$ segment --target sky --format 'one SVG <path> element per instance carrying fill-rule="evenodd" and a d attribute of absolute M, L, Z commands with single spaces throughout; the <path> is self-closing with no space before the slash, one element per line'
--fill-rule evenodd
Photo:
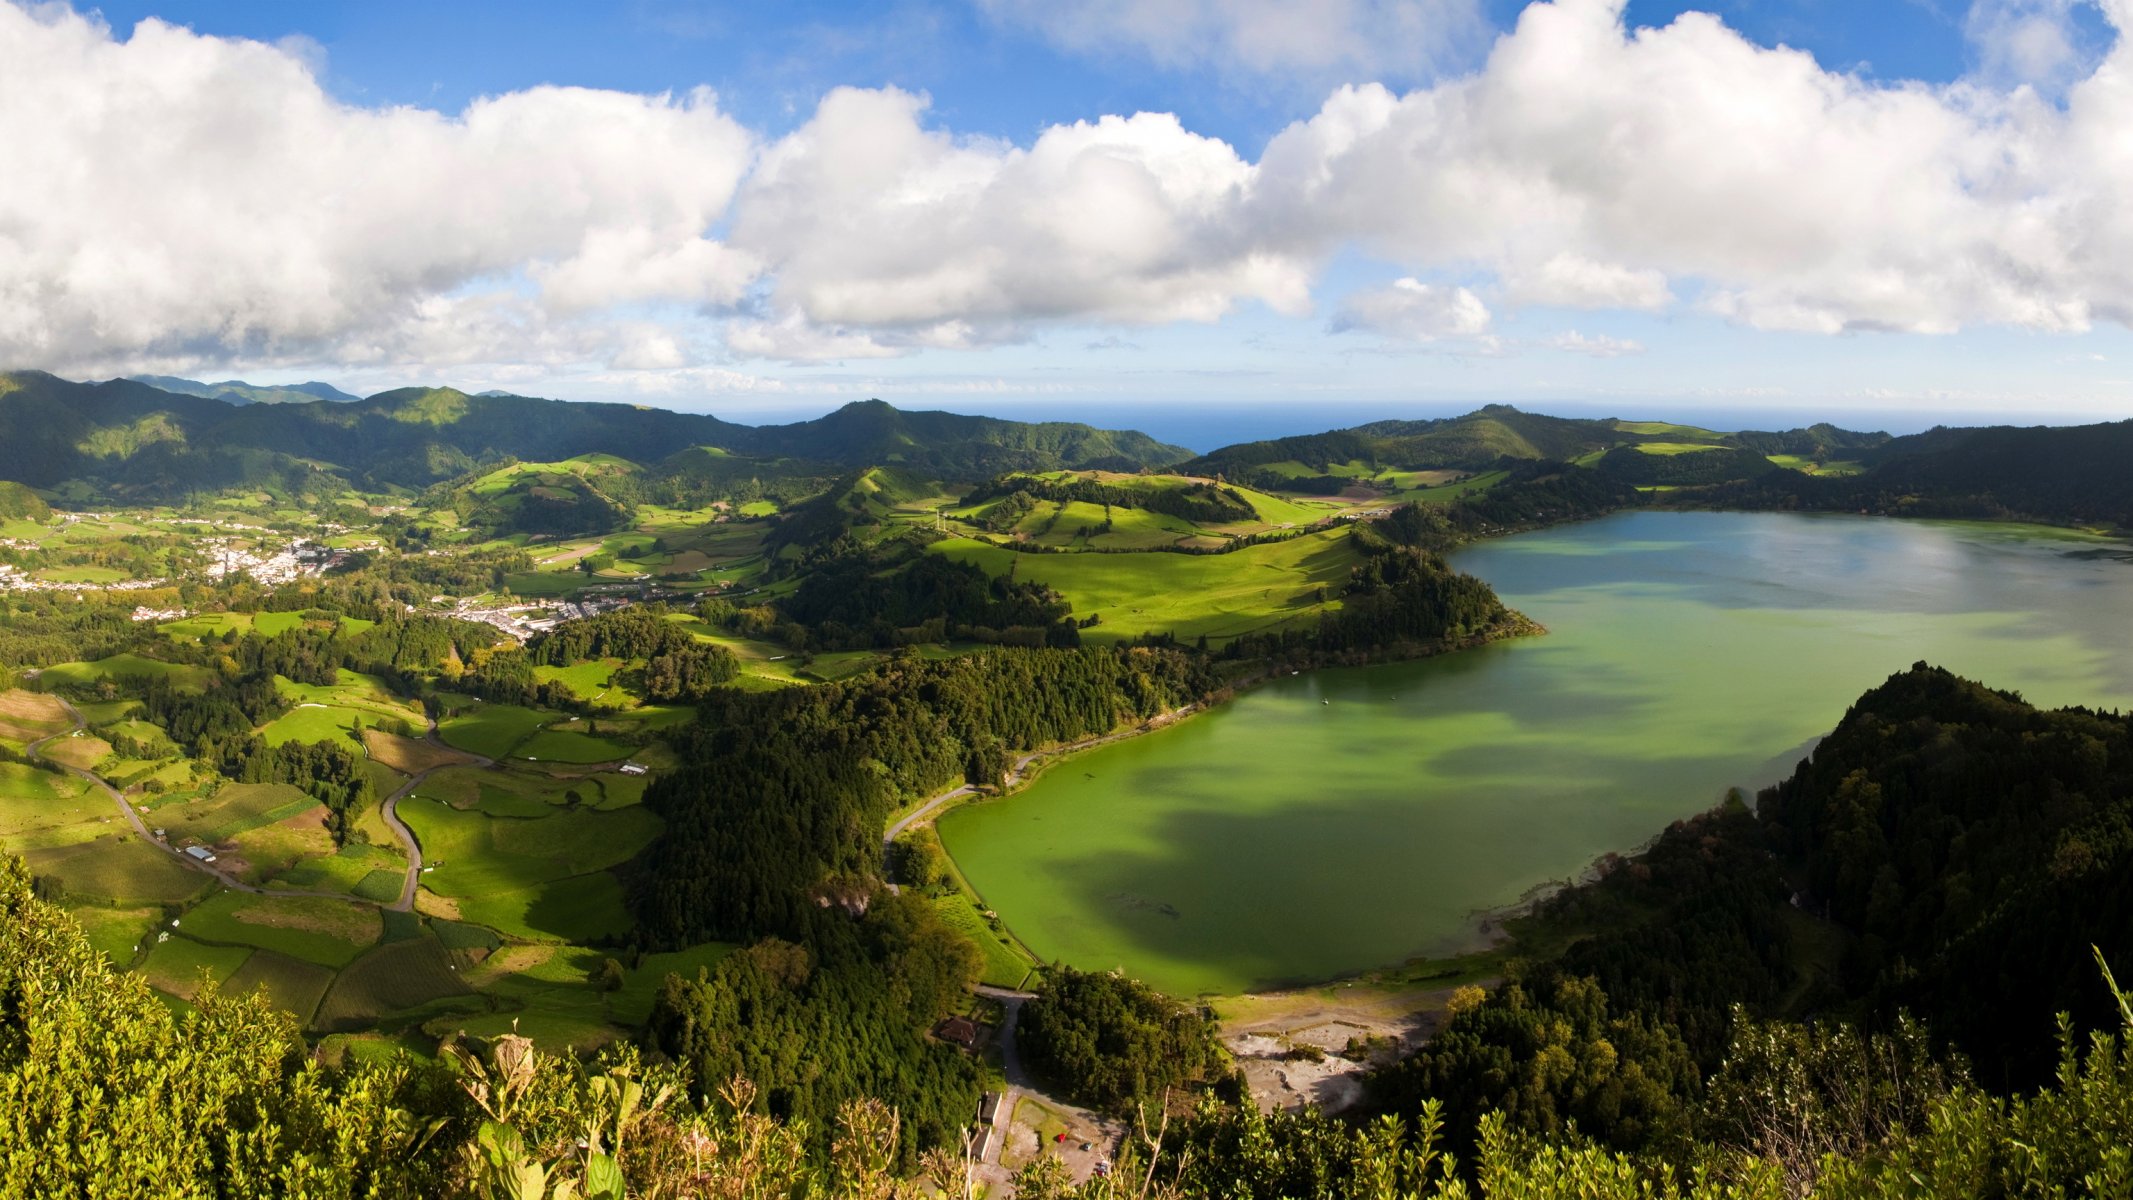
<path fill-rule="evenodd" d="M 2133 52 L 2120 40 L 2133 0 L 1551 0 L 893 0 L 874 4 L 336 0 L 0 3 L 0 365 L 91 379 L 147 372 L 271 382 L 323 379 L 358 393 L 417 383 L 652 404 L 751 420 L 798 419 L 874 395 L 902 406 L 1135 425 L 1192 445 L 1503 402 L 1559 413 L 1690 419 L 1727 428 L 1821 419 L 1900 430 L 1941 422 L 2062 422 L 2133 417 Z"/>

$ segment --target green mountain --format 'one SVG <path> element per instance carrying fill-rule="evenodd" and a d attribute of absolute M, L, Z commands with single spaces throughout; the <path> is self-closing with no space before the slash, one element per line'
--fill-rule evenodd
<path fill-rule="evenodd" d="M 2026 427 L 1938 428 L 1848 453 L 1864 470 L 1852 476 L 1811 476 L 1782 471 L 1697 495 L 1692 500 L 1748 507 L 1775 507 L 1874 512 L 1922 516 L 2018 518 L 2133 528 L 2133 421 L 2071 427 Z"/>
<path fill-rule="evenodd" d="M 232 404 L 220 399 L 178 394 L 130 380 L 75 384 L 38 371 L 0 375 L 0 426 L 11 433 L 0 445 L 0 476 L 48 489 L 76 479 L 95 489 L 149 497 L 239 485 L 304 490 L 330 476 L 375 485 L 425 486 L 510 460 L 552 462 L 587 454 L 613 455 L 641 465 L 661 463 L 694 446 L 770 462 L 789 460 L 845 467 L 894 465 L 934 478 L 976 480 L 1012 470 L 1079 468 L 1136 469 L 1171 462 L 1189 452 L 1142 435 L 1067 423 L 1034 424 L 937 412 L 904 412 L 878 401 L 854 403 L 814 421 L 751 428 L 706 415 L 614 403 L 578 403 L 510 395 L 471 396 L 450 388 L 402 388 L 350 403 Z"/>
<path fill-rule="evenodd" d="M 1187 474 L 1218 475 L 1241 480 L 1259 473 L 1291 476 L 1348 474 L 1340 469 L 1351 464 L 1407 470 L 1487 468 L 1504 458 L 1565 461 L 1639 438 L 1622 431 L 1614 420 L 1567 419 L 1527 413 L 1505 405 L 1492 405 L 1459 417 L 1418 421 L 1382 421 L 1349 429 L 1230 446 L 1186 462 L 1178 469 Z"/>
<path fill-rule="evenodd" d="M 359 397 L 318 381 L 289 385 L 256 385 L 236 380 L 208 383 L 173 376 L 142 375 L 129 377 L 134 381 L 177 394 L 217 399 L 236 405 L 331 402 L 340 403 L 355 402 Z"/>

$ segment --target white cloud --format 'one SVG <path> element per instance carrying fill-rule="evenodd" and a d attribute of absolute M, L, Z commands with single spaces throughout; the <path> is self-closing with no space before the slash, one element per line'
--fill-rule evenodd
<path fill-rule="evenodd" d="M 63 8 L 0 6 L 0 147 L 0 358 L 49 364 L 141 355 L 348 358 L 433 355 L 464 361 L 476 348 L 448 346 L 452 330 L 488 338 L 497 320 L 530 321 L 524 341 L 543 341 L 551 315 L 627 301 L 733 302 L 755 271 L 745 258 L 705 240 L 705 230 L 725 210 L 749 165 L 753 140 L 705 91 L 674 97 L 543 87 L 478 101 L 454 118 L 415 108 L 355 109 L 326 96 L 312 74 L 309 49 L 206 37 L 149 19 L 121 43 L 100 22 Z M 532 306 L 461 303 L 468 289 L 507 299 L 532 278 Z"/>
<path fill-rule="evenodd" d="M 1213 67 L 1216 71 L 1282 76 L 1319 83 L 1425 77 L 1459 51 L 1479 41 L 1486 27 L 1478 0 L 1234 0 L 977 0 L 984 12 L 1005 23 L 1035 30 L 1062 47 L 1075 52 L 1132 53 L 1166 67 Z"/>
<path fill-rule="evenodd" d="M 1251 298 L 1291 313 L 1308 311 L 1312 261 L 1306 256 L 1269 253 L 1258 246 L 1243 211 L 1255 172 L 1226 143 L 1187 132 L 1171 115 L 1141 114 L 1046 128 L 1028 148 L 930 131 L 921 122 L 925 98 L 894 89 L 833 91 L 806 125 L 767 148 L 736 204 L 731 243 L 775 267 L 770 302 L 783 316 L 825 325 L 907 330 L 920 343 L 949 321 L 966 323 L 966 345 L 1010 340 L 1021 321 L 1093 317 L 1130 324 L 1214 320 Z"/>
<path fill-rule="evenodd" d="M 1337 332 L 1356 330 L 1377 333 L 1388 337 L 1420 341 L 1479 337 L 1488 331 L 1491 315 L 1482 301 L 1468 288 L 1429 284 L 1410 277 L 1399 279 L 1387 287 L 1358 292 L 1348 297 L 1331 326 Z"/>
<path fill-rule="evenodd" d="M 1645 348 L 1641 343 L 1628 339 L 1619 339 L 1606 335 L 1584 335 L 1574 329 L 1546 339 L 1543 344 L 1554 349 L 1600 358 L 1614 358 L 1644 353 Z"/>
<path fill-rule="evenodd" d="M 1276 244 L 1302 246 L 1350 236 L 1410 269 L 1457 267 L 1495 271 L 1513 299 L 1651 308 L 1679 283 L 1711 310 L 1755 327 L 1826 331 L 1878 329 L 1943 332 L 1979 321 L 2067 331 L 2133 312 L 2133 209 L 2118 201 L 2133 183 L 2133 146 L 2122 134 L 2133 114 L 2133 57 L 2121 41 L 2097 73 L 2071 87 L 2063 112 L 2027 89 L 1875 83 L 1823 70 L 1804 52 L 1758 47 L 1706 14 L 1687 13 L 1663 29 L 1625 29 L 1619 0 L 1561 0 L 1529 7 L 1476 76 L 1397 96 L 1376 85 L 1338 90 L 1316 116 L 1279 134 L 1261 160 L 1254 219 Z"/>
<path fill-rule="evenodd" d="M 546 86 L 480 100 L 457 114 L 336 102 L 315 81 L 316 46 L 215 39 L 149 20 L 122 43 L 92 17 L 0 3 L 0 362 L 56 367 L 226 361 L 355 365 L 549 363 L 652 372 L 704 371 L 719 356 L 790 361 L 858 359 L 1024 342 L 1053 322 L 1129 326 L 1213 321 L 1252 304 L 1303 317 L 1326 261 L 1354 246 L 1396 268 L 1400 283 L 1347 298 L 1333 326 L 1492 347 L 1488 304 L 1667 311 L 1688 305 L 1758 329 L 1944 332 L 1983 322 L 2063 332 L 2133 315 L 2133 48 L 2083 46 L 2068 0 L 1981 0 L 1969 23 L 1986 67 L 1955 85 L 1888 84 L 1824 70 L 1806 53 L 1755 46 L 1709 15 L 1688 13 L 1662 29 L 1626 29 L 1619 0 L 1534 3 L 1473 74 L 1400 94 L 1380 84 L 1341 87 L 1252 158 L 1161 113 L 1106 117 L 1044 128 L 1025 143 L 966 137 L 928 123 L 925 98 L 895 89 L 831 91 L 801 127 L 767 142 L 731 120 L 708 91 L 661 97 Z M 1183 0 L 1124 11 L 1120 33 L 1152 55 L 1229 55 L 1259 70 L 1384 62 L 1359 55 L 1415 56 L 1398 23 L 1455 8 L 1352 1 L 1299 30 L 1286 4 Z M 1584 337 L 1566 350 L 1628 353 L 1629 344 Z M 2107 0 L 2107 20 L 2133 20 L 2133 0 Z M 1002 19 L 1052 22 L 1000 0 Z M 1112 11 L 1107 0 L 1057 20 Z"/>

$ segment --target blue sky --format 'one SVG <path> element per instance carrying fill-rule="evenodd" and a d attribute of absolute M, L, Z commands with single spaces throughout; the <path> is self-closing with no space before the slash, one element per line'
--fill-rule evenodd
<path fill-rule="evenodd" d="M 24 229 L 33 254 L 0 257 L 0 356 L 78 376 L 153 370 L 271 380 L 322 376 L 359 391 L 417 381 L 704 409 L 751 420 L 810 415 L 866 394 L 913 406 L 1168 426 L 1309 427 L 1486 404 L 1764 424 L 1789 416 L 1908 428 L 1945 420 L 2059 421 L 2133 415 L 2133 267 L 2112 259 L 2133 241 L 2108 202 L 2128 180 L 2108 134 L 2133 118 L 2098 67 L 2118 50 L 2104 6 L 2061 0 L 1740 0 L 1519 5 L 1498 0 L 1326 0 L 1299 26 L 1258 0 L 829 4 L 168 2 L 0 11 L 0 48 L 55 72 L 0 91 L 0 130 L 39 135 L 28 157 L 81 191 L 0 196 L 0 228 Z"/>

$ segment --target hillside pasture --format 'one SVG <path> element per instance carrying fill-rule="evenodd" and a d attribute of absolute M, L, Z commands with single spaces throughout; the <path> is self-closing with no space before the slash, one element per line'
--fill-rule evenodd
<path fill-rule="evenodd" d="M 91 662 L 70 662 L 45 668 L 39 678 L 39 683 L 48 686 L 73 686 L 92 687 L 105 681 L 124 682 L 160 678 L 169 680 L 181 690 L 199 691 L 205 688 L 211 674 L 206 668 L 185 664 L 173 664 L 127 652 Z"/>
<path fill-rule="evenodd" d="M 254 952 L 222 982 L 222 990 L 228 995 L 246 995 L 263 988 L 270 1002 L 297 1017 L 302 1024 L 310 1024 L 322 999 L 334 980 L 334 972 L 322 966 L 260 948 Z"/>
<path fill-rule="evenodd" d="M 1645 454 L 1668 457 L 1700 452 L 1721 450 L 1726 447 L 1712 443 L 1684 442 L 1674 441 L 1672 442 L 1642 442 L 1635 445 L 1636 450 Z"/>
<path fill-rule="evenodd" d="M 1044 583 L 1063 594 L 1076 617 L 1100 616 L 1101 623 L 1083 631 L 1084 640 L 1095 642 L 1130 640 L 1145 633 L 1172 633 L 1186 640 L 1204 635 L 1214 642 L 1308 618 L 1319 609 L 1319 589 L 1337 595 L 1360 557 L 1343 530 L 1333 530 L 1218 554 L 1021 554 L 968 539 L 947 539 L 928 548 L 958 561 L 973 563 L 993 576 L 1005 575 L 1012 566 L 1020 580 Z"/>
<path fill-rule="evenodd" d="M 192 1001 L 207 983 L 220 985 L 236 972 L 253 953 L 251 947 L 208 945 L 194 940 L 174 931 L 165 931 L 170 935 L 156 943 L 139 969 L 152 987 L 183 1000 Z"/>
<path fill-rule="evenodd" d="M 384 930 L 379 910 L 373 906 L 329 898 L 262 895 L 224 891 L 185 913 L 181 923 L 186 935 L 206 942 L 239 944 L 267 950 L 329 968 L 344 967 L 381 940 Z"/>
<path fill-rule="evenodd" d="M 366 898 L 385 900 L 397 899 L 406 868 L 406 859 L 399 852 L 380 846 L 352 842 L 328 853 L 310 856 L 277 874 L 268 884 L 269 894 L 276 886 L 296 890 L 341 892 L 352 895 L 364 895 L 359 889 L 371 875 L 384 875 L 391 884 L 390 894 Z"/>
<path fill-rule="evenodd" d="M 88 941 L 116 965 L 122 967 L 130 965 L 140 951 L 141 944 L 165 921 L 164 911 L 157 907 L 128 906 L 116 907 L 90 903 L 76 902 L 66 905 L 68 913 L 81 926 Z"/>
<path fill-rule="evenodd" d="M 449 745 L 487 758 L 501 758 L 549 722 L 562 719 L 559 715 L 513 705 L 483 704 L 456 712 L 439 723 L 439 736 Z"/>
<path fill-rule="evenodd" d="M 91 840 L 40 849 L 26 849 L 10 840 L 9 849 L 21 854 L 33 874 L 51 881 L 67 898 L 113 905 L 173 905 L 182 903 L 214 886 L 212 878 L 183 865 L 174 856 L 143 841 L 129 829 L 111 830 Z"/>
<path fill-rule="evenodd" d="M 431 935 L 386 943 L 368 952 L 340 971 L 318 1006 L 313 1027 L 327 1031 L 364 1028 L 387 1016 L 461 999 L 472 1000 L 473 992 L 455 973 L 450 953 Z"/>
<path fill-rule="evenodd" d="M 244 834 L 324 807 L 314 798 L 292 785 L 273 783 L 253 784 L 225 783 L 209 797 L 174 798 L 141 810 L 145 824 L 165 829 L 167 842 L 176 847 L 192 842 L 215 845 L 232 842 Z"/>
<path fill-rule="evenodd" d="M 402 802 L 399 810 L 424 847 L 425 857 L 436 868 L 423 874 L 424 887 L 438 895 L 461 899 L 520 890 L 621 864 L 637 855 L 663 827 L 658 817 L 640 806 L 607 811 L 591 809 L 554 809 L 541 817 L 493 817 L 477 809 L 463 810 L 419 794 Z"/>
<path fill-rule="evenodd" d="M 27 742 L 65 731 L 73 725 L 72 719 L 58 698 L 20 689 L 0 690 L 0 737 Z"/>
<path fill-rule="evenodd" d="M 585 764 L 622 761 L 629 758 L 633 750 L 631 746 L 587 732 L 583 721 L 572 721 L 540 730 L 518 744 L 512 751 L 513 757 L 534 761 Z"/>

